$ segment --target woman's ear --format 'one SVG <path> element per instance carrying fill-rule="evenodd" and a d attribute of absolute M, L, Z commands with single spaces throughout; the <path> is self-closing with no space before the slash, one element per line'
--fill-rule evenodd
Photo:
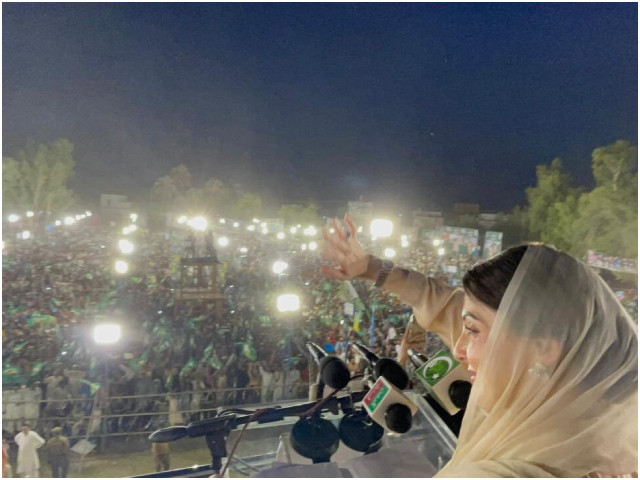
<path fill-rule="evenodd" d="M 550 369 L 554 369 L 558 363 L 563 349 L 563 344 L 555 338 L 537 338 L 533 340 L 535 360 L 541 363 Z"/>

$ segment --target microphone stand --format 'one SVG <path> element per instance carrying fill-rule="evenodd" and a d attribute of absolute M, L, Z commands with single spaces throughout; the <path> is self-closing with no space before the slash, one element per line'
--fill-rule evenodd
<path fill-rule="evenodd" d="M 209 419 L 193 422 L 186 426 L 179 426 L 169 427 L 155 431 L 149 436 L 149 440 L 154 443 L 171 442 L 186 437 L 192 438 L 201 436 L 205 436 L 206 445 L 209 449 L 212 461 L 210 467 L 206 467 L 207 471 L 212 470 L 216 473 L 220 473 L 222 466 L 222 458 L 227 456 L 226 440 L 230 432 L 248 422 L 252 414 L 238 414 L 232 413 Z M 286 407 L 275 406 L 272 410 L 266 411 L 254 420 L 260 424 L 271 423 L 281 421 L 286 417 L 300 417 L 319 403 L 324 402 L 322 408 L 316 412 L 346 413 L 351 410 L 353 404 L 363 400 L 369 390 L 362 390 L 345 396 L 326 399 L 322 398 L 316 401 L 303 403 Z M 134 478 L 172 477 L 183 476 L 186 472 L 182 469 L 171 471 L 137 476 Z M 195 473 L 194 469 L 189 468 L 189 473 Z"/>

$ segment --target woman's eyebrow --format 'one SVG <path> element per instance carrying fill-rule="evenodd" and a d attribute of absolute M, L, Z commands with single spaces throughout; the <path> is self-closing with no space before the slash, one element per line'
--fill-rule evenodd
<path fill-rule="evenodd" d="M 462 314 L 462 318 L 463 320 L 469 317 L 484 324 L 485 322 L 480 318 L 472 313 L 465 310 L 463 310 Z"/>

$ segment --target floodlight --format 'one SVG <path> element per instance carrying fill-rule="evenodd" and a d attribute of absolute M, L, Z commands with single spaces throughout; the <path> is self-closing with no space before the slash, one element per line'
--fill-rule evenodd
<path fill-rule="evenodd" d="M 228 246 L 229 244 L 229 239 L 226 237 L 220 237 L 218 240 L 218 242 L 219 246 L 224 247 Z"/>
<path fill-rule="evenodd" d="M 115 268 L 116 272 L 120 274 L 124 274 L 128 272 L 129 268 L 129 264 L 125 261 L 121 260 L 117 260 L 115 263 Z"/>
<path fill-rule="evenodd" d="M 134 244 L 128 240 L 124 239 L 120 239 L 118 243 L 118 246 L 120 250 L 123 254 L 129 254 L 133 252 L 134 248 Z"/>
<path fill-rule="evenodd" d="M 309 250 L 314 251 L 317 249 L 317 243 L 312 241 L 308 245 Z"/>
<path fill-rule="evenodd" d="M 382 219 L 376 219 L 371 222 L 370 228 L 370 232 L 371 236 L 378 237 L 389 237 L 393 232 L 393 224 L 390 220 Z"/>
<path fill-rule="evenodd" d="M 384 251 L 384 256 L 387 258 L 394 258 L 396 255 L 396 251 L 392 248 L 386 248 Z"/>
<path fill-rule="evenodd" d="M 298 295 L 294 294 L 283 294 L 277 297 L 277 308 L 279 312 L 294 312 L 300 310 L 300 300 Z"/>
<path fill-rule="evenodd" d="M 112 323 L 103 323 L 95 326 L 93 330 L 93 337 L 95 342 L 99 344 L 112 344 L 116 343 L 120 340 L 121 336 L 121 328 L 118 324 Z"/>
<path fill-rule="evenodd" d="M 288 267 L 288 263 L 287 263 L 283 261 L 277 261 L 273 263 L 272 270 L 274 273 L 279 275 L 283 273 Z"/>
<path fill-rule="evenodd" d="M 207 226 L 207 221 L 204 217 L 200 216 L 197 216 L 188 221 L 187 224 L 195 230 L 198 231 L 202 231 L 206 230 Z"/>

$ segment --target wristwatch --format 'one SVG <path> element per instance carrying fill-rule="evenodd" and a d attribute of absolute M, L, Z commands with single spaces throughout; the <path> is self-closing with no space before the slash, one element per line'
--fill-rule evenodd
<path fill-rule="evenodd" d="M 391 271 L 394 267 L 394 263 L 389 260 L 382 260 L 382 267 L 374 285 L 376 287 L 381 288 L 386 280 Z"/>

